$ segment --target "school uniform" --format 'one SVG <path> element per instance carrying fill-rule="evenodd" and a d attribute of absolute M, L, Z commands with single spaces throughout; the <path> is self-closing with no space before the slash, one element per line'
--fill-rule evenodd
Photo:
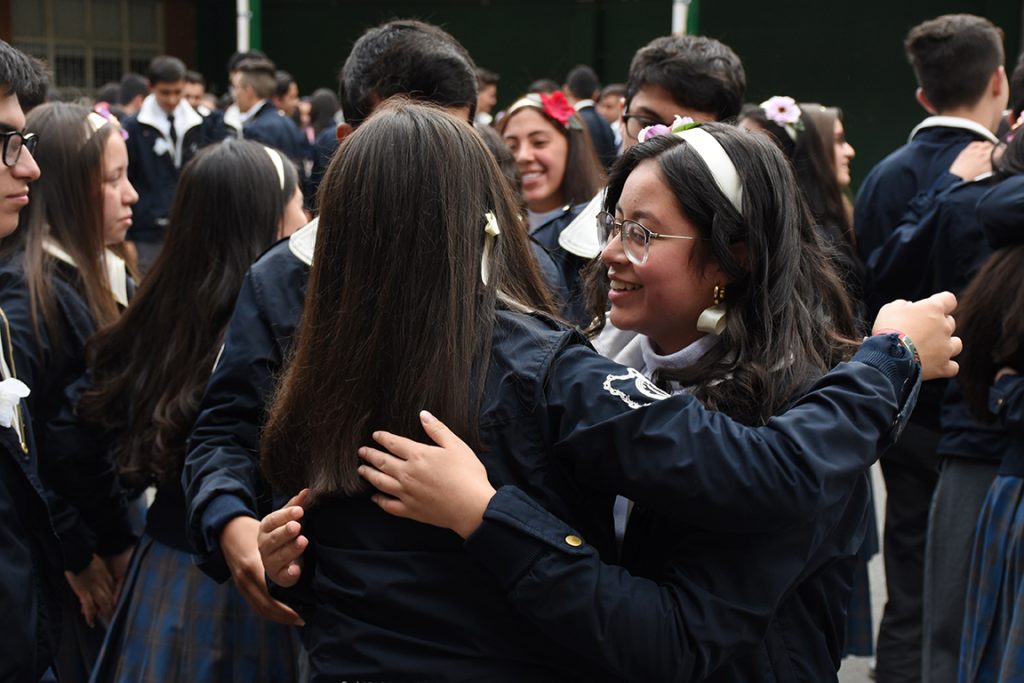
<path fill-rule="evenodd" d="M 52 524 L 59 540 L 63 570 L 79 573 L 88 565 L 93 555 L 113 556 L 131 547 L 135 539 L 130 526 L 124 493 L 118 485 L 116 471 L 109 459 L 82 457 L 73 444 L 69 446 L 53 436 L 49 425 L 66 401 L 65 392 L 84 371 L 84 343 L 95 331 L 95 324 L 80 292 L 77 270 L 70 262 L 70 257 L 54 244 L 45 244 L 54 269 L 50 282 L 54 294 L 56 314 L 51 328 L 39 320 L 37 336 L 31 318 L 28 292 L 22 268 L 23 252 L 17 252 L 0 265 L 0 304 L 9 319 L 18 376 L 31 390 L 27 403 L 37 447 L 40 479 L 44 487 Z M 62 681 L 85 680 L 102 637 L 102 628 L 88 629 L 80 616 L 77 599 L 66 585 L 60 587 L 64 610 L 61 647 L 55 664 Z M 109 255 L 112 290 L 126 302 L 131 286 L 122 261 Z"/>
<path fill-rule="evenodd" d="M 144 272 L 152 264 L 164 239 L 169 215 L 182 167 L 207 143 L 208 129 L 203 118 L 183 98 L 170 115 L 157 104 L 155 96 L 151 94 L 144 101 L 137 115 L 130 117 L 123 122 L 123 128 L 129 134 L 126 142 L 129 160 L 128 172 L 129 178 L 139 195 L 139 201 L 133 208 L 133 221 L 126 238 L 137 243 Z"/>
<path fill-rule="evenodd" d="M 609 169 L 618 157 L 618 148 L 612 128 L 596 109 L 594 101 L 590 99 L 578 101 L 574 106 L 575 110 L 587 127 L 595 151 L 600 162 L 605 170 Z"/>
<path fill-rule="evenodd" d="M 299 163 L 302 157 L 301 138 L 301 132 L 293 121 L 284 115 L 269 100 L 262 100 L 256 104 L 248 111 L 243 114 L 242 136 L 246 139 L 254 140 L 270 147 L 275 148 L 294 162 Z"/>
<path fill-rule="evenodd" d="M 15 410 L 10 426 L 0 426 L 0 578 L 0 608 L 7 617 L 0 626 L 0 680 L 16 683 L 36 683 L 50 666 L 57 649 L 59 626 L 61 622 L 60 591 L 64 582 L 59 544 L 51 524 L 45 499 L 45 492 L 38 475 L 38 454 L 33 437 L 31 421 L 26 401 L 22 399 Z M 13 342 L 6 315 L 0 308 L 0 381 L 17 377 L 17 364 L 13 352 Z"/>
<path fill-rule="evenodd" d="M 939 408 L 945 385 L 932 381 L 924 387 L 920 403 L 902 442 L 897 444 L 880 460 L 888 492 L 883 543 L 888 601 L 884 611 L 877 644 L 877 669 L 880 679 L 893 683 L 919 681 L 922 675 L 923 605 L 924 556 L 929 510 L 938 479 Z M 976 122 L 956 117 L 929 116 L 912 131 L 907 144 L 887 156 L 868 174 L 857 195 L 854 214 L 858 253 L 867 262 L 873 252 L 890 239 L 908 210 L 960 181 L 948 168 L 966 145 L 975 140 L 997 141 L 992 132 Z M 878 303 L 905 297 L 900 290 L 874 281 L 870 263 L 865 295 L 868 319 L 875 315 Z M 926 260 L 917 255 L 918 264 Z"/>
<path fill-rule="evenodd" d="M 996 249 L 1021 244 L 1024 240 L 1024 175 L 1016 175 L 1004 179 L 989 189 L 979 200 L 976 208 L 978 221 L 981 223 L 984 236 L 990 247 Z"/>
<path fill-rule="evenodd" d="M 962 683 L 1021 680 L 1024 674 L 1024 575 L 1020 570 L 1024 556 L 1024 398 L 1024 380 L 1019 376 L 1005 376 L 992 386 L 989 396 L 989 409 L 997 418 L 1009 441 L 996 478 L 989 488 L 977 526 L 963 628 L 957 682 Z"/>
<path fill-rule="evenodd" d="M 660 401 L 664 394 L 626 369 L 593 354 L 578 336 L 540 319 L 505 312 L 500 316 L 481 432 L 494 454 L 514 449 L 502 459 L 483 454 L 501 482 L 517 482 L 581 525 L 587 539 L 606 552 L 613 552 L 610 523 L 603 527 L 588 508 L 570 510 L 565 501 L 595 500 L 607 513 L 613 491 L 599 489 L 612 480 L 634 499 L 650 496 L 687 516 L 704 515 L 725 525 L 782 525 L 814 517 L 816 511 L 844 500 L 879 448 L 893 439 L 914 399 L 899 400 L 914 381 L 912 363 L 891 339 L 870 339 L 859 356 L 881 371 L 867 370 L 854 363 L 837 370 L 826 396 L 808 399 L 804 410 L 777 419 L 760 440 L 739 435 L 726 417 L 705 412 L 689 396 Z M 465 564 L 454 535 L 388 517 L 362 496 L 326 505 L 307 516 L 309 537 L 321 539 L 306 556 L 305 582 L 284 594 L 315 627 L 304 634 L 316 679 L 336 676 L 446 680 L 538 678 L 596 680 L 590 651 L 567 653 L 536 637 L 531 627 L 500 603 L 474 564 Z M 299 320 L 315 233 L 307 227 L 263 256 L 248 273 L 191 438 L 183 479 L 189 504 L 190 536 L 208 573 L 228 578 L 216 544 L 224 524 L 236 515 L 263 516 L 271 503 L 254 461 L 263 411 Z M 627 470 L 608 450 L 629 454 L 634 446 L 652 457 L 629 460 L 639 471 Z M 803 454 L 828 453 L 828 457 L 795 465 L 779 454 L 793 448 Z M 538 454 L 542 446 L 565 458 L 571 477 Z M 678 438 L 694 447 L 673 446 L 660 462 L 653 455 Z M 655 436 L 637 447 L 628 435 L 648 430 Z M 708 647 L 728 636 L 713 631 Z M 494 618 L 480 619 L 483 604 Z M 408 544 L 400 552 L 388 543 Z M 843 438 L 833 440 L 841 422 Z M 631 408 L 652 403 L 644 412 Z M 440 629 L 438 614 L 448 615 Z"/>
<path fill-rule="evenodd" d="M 564 206 L 537 220 L 531 211 L 531 226 L 528 234 L 532 242 L 537 244 L 548 254 L 558 270 L 557 280 L 561 286 L 555 293 L 555 299 L 559 310 L 564 319 L 582 328 L 588 326 L 592 320 L 586 309 L 585 284 L 581 272 L 587 265 L 589 261 L 566 250 L 559 243 L 558 238 L 561 233 L 576 217 L 585 208 L 586 204 Z M 554 273 L 544 275 L 550 284 L 556 282 Z M 544 270 L 546 260 L 538 260 Z"/>

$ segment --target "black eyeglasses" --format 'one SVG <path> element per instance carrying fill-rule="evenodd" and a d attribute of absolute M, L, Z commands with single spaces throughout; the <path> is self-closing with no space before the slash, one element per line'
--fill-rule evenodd
<path fill-rule="evenodd" d="M 629 114 L 623 114 L 623 119 L 626 132 L 630 138 L 635 140 L 643 128 L 656 125 L 670 125 L 670 124 L 651 117 Z"/>
<path fill-rule="evenodd" d="M 2 160 L 3 164 L 9 167 L 14 166 L 18 161 L 20 157 L 22 149 L 26 149 L 33 154 L 39 138 L 33 133 L 24 134 L 18 131 L 0 133 L 2 140 Z"/>

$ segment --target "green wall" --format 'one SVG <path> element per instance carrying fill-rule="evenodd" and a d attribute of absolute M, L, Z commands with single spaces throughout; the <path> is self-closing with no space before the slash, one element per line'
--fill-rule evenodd
<path fill-rule="evenodd" d="M 838 106 L 845 110 L 849 137 L 859 153 L 852 166 L 856 183 L 880 157 L 903 142 L 908 132 L 924 115 L 914 100 L 915 81 L 903 54 L 902 41 L 910 26 L 945 12 L 969 12 L 986 16 L 1005 29 L 1009 71 L 1020 49 L 1023 0 L 865 0 L 861 2 L 812 1 L 756 2 L 749 0 L 699 0 L 699 30 L 732 46 L 744 61 L 748 79 L 748 100 L 758 102 L 776 93 Z M 295 74 L 305 95 L 322 86 L 336 89 L 336 73 L 354 41 L 366 28 L 395 17 L 417 17 L 443 26 L 465 45 L 478 64 L 500 73 L 499 106 L 508 105 L 533 79 L 548 77 L 560 81 L 575 63 L 590 63 L 606 83 L 624 80 L 632 54 L 652 38 L 670 32 L 671 0 L 407 0 L 403 2 L 361 2 L 353 0 L 261 0 L 263 49 L 282 67 Z M 234 2 L 197 2 L 197 54 L 208 79 L 223 86 L 223 67 L 233 48 Z"/>

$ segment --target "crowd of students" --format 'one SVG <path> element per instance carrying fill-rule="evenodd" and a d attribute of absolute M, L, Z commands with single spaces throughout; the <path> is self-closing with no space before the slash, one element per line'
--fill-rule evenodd
<path fill-rule="evenodd" d="M 46 66 L 0 41 L 0 324 L 0 569 L 0 606 L 19 616 L 0 627 L 0 680 L 25 681 L 644 680 L 786 682 L 835 680 L 843 656 L 874 652 L 867 560 L 878 548 L 869 469 L 880 458 L 888 490 L 883 548 L 889 596 L 877 641 L 878 681 L 1017 681 L 1024 630 L 1021 547 L 1024 248 L 1020 230 L 1024 213 L 1024 66 L 1007 79 L 1001 31 L 982 17 L 948 14 L 913 27 L 905 44 L 928 118 L 850 194 L 852 148 L 840 108 L 778 96 L 748 105 L 741 59 L 721 41 L 699 36 L 658 37 L 635 53 L 626 83 L 603 87 L 590 67 L 574 67 L 562 86 L 543 78 L 498 111 L 498 75 L 479 67 L 451 34 L 419 20 L 396 20 L 366 30 L 343 62 L 337 88 L 302 99 L 294 78 L 260 53 L 236 54 L 229 63 L 230 102 L 204 96 L 204 78 L 170 55 L 154 58 L 145 80 L 130 75 L 91 104 L 45 102 Z"/>

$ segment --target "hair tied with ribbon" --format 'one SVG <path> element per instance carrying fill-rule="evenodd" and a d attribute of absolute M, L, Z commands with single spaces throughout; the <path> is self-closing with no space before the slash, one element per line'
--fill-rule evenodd
<path fill-rule="evenodd" d="M 111 123 L 120 133 L 123 140 L 127 141 L 129 136 L 127 131 L 121 126 L 119 120 L 110 110 L 107 106 L 100 104 L 95 107 L 88 115 L 86 120 L 89 127 L 89 133 L 90 137 L 100 130 L 104 126 Z"/>
<path fill-rule="evenodd" d="M 481 265 L 481 277 L 484 285 L 488 285 L 490 280 L 491 258 L 495 240 L 501 233 L 496 216 L 493 212 L 489 211 L 484 214 L 485 220 L 485 228 L 484 226 L 485 237 Z"/>

